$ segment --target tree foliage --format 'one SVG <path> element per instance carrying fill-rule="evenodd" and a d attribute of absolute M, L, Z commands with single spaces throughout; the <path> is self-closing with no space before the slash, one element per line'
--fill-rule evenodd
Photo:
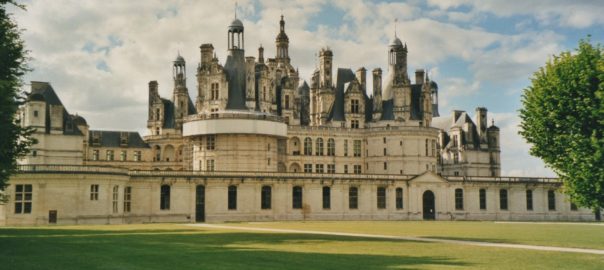
<path fill-rule="evenodd" d="M 7 11 L 7 5 L 13 5 L 23 9 L 23 6 L 17 4 L 13 1 L 7 0 L 0 0 L 0 191 L 4 189 L 10 175 L 16 172 L 17 158 L 27 153 L 29 148 L 35 141 L 28 136 L 33 132 L 30 128 L 24 128 L 20 126 L 19 120 L 15 117 L 19 106 L 23 101 L 23 93 L 21 89 L 22 83 L 21 77 L 29 70 L 27 64 L 28 57 L 24 45 L 24 43 L 20 36 L 20 31 L 17 25 Z"/>
<path fill-rule="evenodd" d="M 592 208 L 604 208 L 604 50 L 600 44 L 592 45 L 589 38 L 581 40 L 575 53 L 564 52 L 550 60 L 533 75 L 531 85 L 525 89 L 522 98 L 523 108 L 519 111 L 522 120 L 520 133 L 531 145 L 530 154 L 540 158 L 559 175 L 564 182 L 565 190 L 577 204 Z"/>

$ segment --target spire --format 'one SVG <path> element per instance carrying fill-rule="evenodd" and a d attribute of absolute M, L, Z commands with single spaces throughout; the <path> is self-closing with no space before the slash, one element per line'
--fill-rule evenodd
<path fill-rule="evenodd" d="M 283 14 L 281 14 L 280 27 L 280 32 L 284 32 L 284 27 L 285 21 L 284 23 L 284 18 Z"/>
<path fill-rule="evenodd" d="M 235 2 L 234 13 L 234 19 L 237 19 L 237 12 L 238 4 L 239 3 Z"/>
<path fill-rule="evenodd" d="M 399 19 L 395 18 L 394 23 L 394 35 L 396 39 L 397 37 L 397 24 L 398 20 Z"/>

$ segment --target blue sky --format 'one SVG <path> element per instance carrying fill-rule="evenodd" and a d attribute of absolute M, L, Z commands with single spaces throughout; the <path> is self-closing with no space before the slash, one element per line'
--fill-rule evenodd
<path fill-rule="evenodd" d="M 257 56 L 256 48 L 262 43 L 267 57 L 274 56 L 274 39 L 277 33 L 279 16 L 284 14 L 290 43 L 290 55 L 294 66 L 299 67 L 302 78 L 308 80 L 316 65 L 315 52 L 328 45 L 334 52 L 335 66 L 357 69 L 361 67 L 386 69 L 386 47 L 394 34 L 394 19 L 398 20 L 396 34 L 408 45 L 410 78 L 416 68 L 425 68 L 440 87 L 440 111 L 442 117 L 434 122 L 449 122 L 451 109 L 467 110 L 472 115 L 476 107 L 483 106 L 489 108 L 489 115 L 501 129 L 503 175 L 554 176 L 541 161 L 528 155 L 529 147 L 517 133 L 519 120 L 517 114 L 523 89 L 529 84 L 531 75 L 553 55 L 576 47 L 580 39 L 590 35 L 593 43 L 604 43 L 604 5 L 599 1 L 527 0 L 489 1 L 474 0 L 410 1 L 300 0 L 287 1 L 269 0 L 238 1 L 238 17 L 245 23 L 246 55 Z M 12 10 L 20 26 L 25 28 L 24 38 L 33 59 L 30 64 L 34 70 L 24 80 L 50 81 L 70 111 L 84 116 L 93 129 L 127 130 L 146 132 L 147 81 L 158 80 L 161 94 L 167 98 L 171 95 L 171 63 L 179 52 L 187 60 L 188 86 L 192 99 L 196 97 L 195 67 L 199 61 L 199 44 L 213 43 L 220 61 L 224 61 L 226 53 L 226 28 L 234 16 L 234 1 L 115 1 L 31 0 L 25 2 L 29 11 Z"/>

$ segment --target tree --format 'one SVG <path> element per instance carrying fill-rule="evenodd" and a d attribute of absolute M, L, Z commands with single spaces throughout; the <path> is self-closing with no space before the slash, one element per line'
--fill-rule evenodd
<path fill-rule="evenodd" d="M 570 195 L 573 201 L 579 205 L 595 209 L 604 208 L 604 51 L 601 45 L 592 45 L 589 37 L 585 40 L 581 40 L 575 53 L 564 52 L 550 60 L 533 75 L 531 85 L 525 89 L 522 98 L 523 107 L 520 111 L 521 123 L 521 134 L 531 145 L 530 154 L 540 158 L 557 173 L 564 183 L 565 192 Z"/>
<path fill-rule="evenodd" d="M 29 70 L 27 64 L 27 52 L 24 47 L 24 43 L 20 36 L 20 31 L 8 12 L 6 7 L 10 4 L 21 8 L 25 8 L 11 0 L 0 0 L 0 192 L 6 187 L 9 176 L 15 173 L 17 169 L 17 165 L 16 160 L 27 153 L 29 148 L 36 141 L 29 136 L 33 132 L 31 128 L 27 128 L 21 127 L 16 115 L 19 105 L 23 103 L 24 97 L 21 89 L 22 83 L 21 77 Z"/>

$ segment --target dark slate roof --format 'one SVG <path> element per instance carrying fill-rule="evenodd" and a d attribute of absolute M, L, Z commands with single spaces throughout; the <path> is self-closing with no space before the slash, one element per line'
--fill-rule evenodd
<path fill-rule="evenodd" d="M 298 95 L 301 96 L 309 96 L 310 94 L 310 88 L 306 81 L 302 81 L 304 82 L 298 87 Z"/>
<path fill-rule="evenodd" d="M 31 93 L 29 93 L 28 99 L 33 100 L 38 100 L 43 99 L 47 105 L 58 105 L 63 106 L 63 135 L 78 135 L 83 136 L 80 130 L 75 126 L 74 122 L 75 116 L 70 115 L 52 87 L 49 82 L 45 82 L 31 81 Z M 46 105 L 46 116 L 45 123 L 46 133 L 50 133 L 50 107 Z"/>
<path fill-rule="evenodd" d="M 353 81 L 355 79 L 355 75 L 351 69 L 338 68 L 334 103 L 329 114 L 328 119 L 330 121 L 345 121 L 344 106 L 344 85 L 349 82 Z"/>
<path fill-rule="evenodd" d="M 90 130 L 89 133 L 89 146 L 112 147 L 137 148 L 151 148 L 147 143 L 146 144 L 138 132 L 120 131 L 110 131 Z M 121 146 L 121 133 L 127 133 L 128 138 L 127 145 Z M 93 144 L 93 134 L 99 134 L 101 138 L 98 145 Z"/>
<path fill-rule="evenodd" d="M 411 87 L 411 93 L 412 95 L 411 100 L 411 104 L 410 119 L 415 120 L 421 120 L 423 115 L 422 104 L 421 100 L 422 90 L 422 85 L 420 84 L 412 84 Z"/>
<path fill-rule="evenodd" d="M 395 120 L 393 111 L 394 103 L 393 105 L 394 100 L 392 99 L 388 99 L 390 100 L 383 101 L 382 104 L 382 111 L 381 120 Z"/>
<path fill-rule="evenodd" d="M 174 105 L 172 101 L 163 98 L 161 99 L 164 105 L 164 123 L 163 128 L 174 128 L 175 124 L 174 109 Z"/>
<path fill-rule="evenodd" d="M 188 97 L 188 115 L 192 115 L 197 114 L 197 112 L 194 104 L 191 99 L 189 95 Z"/>

